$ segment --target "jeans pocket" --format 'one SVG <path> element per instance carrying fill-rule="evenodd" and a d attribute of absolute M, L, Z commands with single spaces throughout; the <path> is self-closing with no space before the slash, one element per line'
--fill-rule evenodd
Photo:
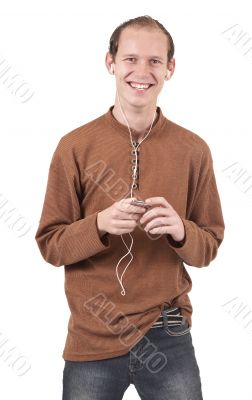
<path fill-rule="evenodd" d="M 164 328 L 166 333 L 171 336 L 180 336 L 185 335 L 189 333 L 191 329 L 191 327 L 187 321 L 188 320 L 183 320 L 179 325 L 173 326 L 167 326 L 167 324 Z"/>

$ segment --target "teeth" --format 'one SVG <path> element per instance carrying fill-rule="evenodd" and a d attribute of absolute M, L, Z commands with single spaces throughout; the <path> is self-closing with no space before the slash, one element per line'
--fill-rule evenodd
<path fill-rule="evenodd" d="M 130 83 L 131 86 L 135 88 L 141 89 L 145 89 L 149 88 L 150 84 L 142 84 Z"/>

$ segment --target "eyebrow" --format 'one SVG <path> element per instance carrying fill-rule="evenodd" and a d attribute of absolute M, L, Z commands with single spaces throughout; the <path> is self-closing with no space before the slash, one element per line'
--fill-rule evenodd
<path fill-rule="evenodd" d="M 137 55 L 135 54 L 124 54 L 126 55 L 122 55 L 122 57 L 137 57 Z M 162 60 L 164 59 L 158 56 L 150 56 L 150 58 L 154 58 L 157 59 Z"/>

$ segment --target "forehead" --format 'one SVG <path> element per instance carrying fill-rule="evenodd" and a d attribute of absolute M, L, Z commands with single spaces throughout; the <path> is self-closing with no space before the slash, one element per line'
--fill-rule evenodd
<path fill-rule="evenodd" d="M 155 54 L 161 56 L 166 57 L 168 49 L 168 40 L 166 35 L 160 29 L 141 27 L 127 27 L 121 32 L 119 40 L 118 49 L 118 54 L 122 55 L 130 53 L 135 54 L 146 56 Z"/>

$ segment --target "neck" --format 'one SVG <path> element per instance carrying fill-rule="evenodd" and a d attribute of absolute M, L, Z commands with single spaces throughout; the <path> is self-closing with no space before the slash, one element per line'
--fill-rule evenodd
<path fill-rule="evenodd" d="M 153 118 L 155 112 L 154 120 L 152 127 L 157 117 L 156 105 L 152 105 L 147 107 L 143 109 L 136 109 L 133 107 L 122 105 L 122 109 L 128 122 L 130 128 L 132 133 L 133 138 L 136 140 L 142 139 L 143 136 L 147 133 L 150 128 Z M 114 106 L 112 112 L 115 118 L 123 125 L 127 126 L 125 119 L 121 111 L 120 105 L 117 98 L 116 98 Z"/>

